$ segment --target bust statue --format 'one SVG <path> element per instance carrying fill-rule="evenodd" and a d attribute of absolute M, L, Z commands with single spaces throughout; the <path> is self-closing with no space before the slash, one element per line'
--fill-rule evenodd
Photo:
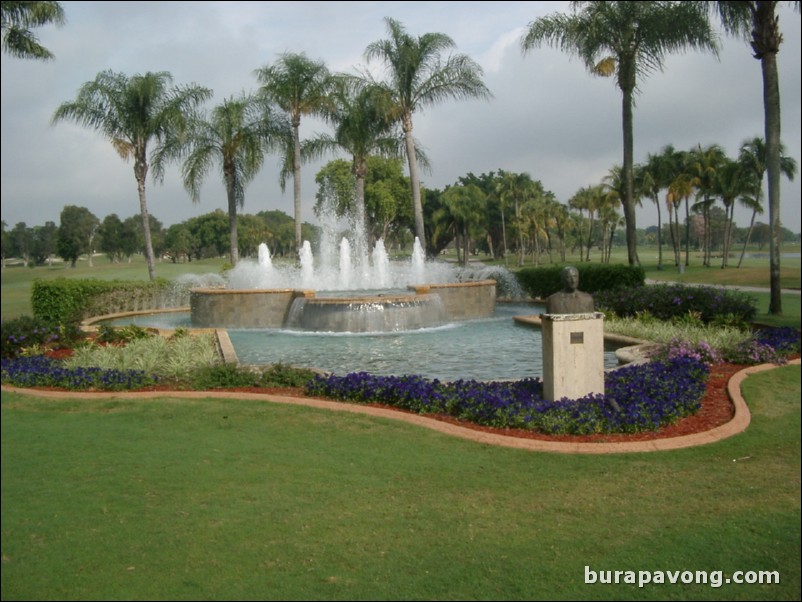
<path fill-rule="evenodd" d="M 560 276 L 563 287 L 562 290 L 549 296 L 546 301 L 546 313 L 551 314 L 560 314 L 593 313 L 595 309 L 592 295 L 577 290 L 579 280 L 578 269 L 572 266 L 568 266 L 562 269 Z"/>

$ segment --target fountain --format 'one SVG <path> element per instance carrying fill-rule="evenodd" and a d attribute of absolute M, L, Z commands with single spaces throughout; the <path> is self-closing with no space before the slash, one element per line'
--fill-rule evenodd
<path fill-rule="evenodd" d="M 495 307 L 496 281 L 488 279 L 459 282 L 462 275 L 446 264 L 426 263 L 421 243 L 416 239 L 410 261 L 390 262 L 383 240 L 378 240 L 369 256 L 363 244 L 352 245 L 347 237 L 342 237 L 337 245 L 328 237 L 336 252 L 322 247 L 318 268 L 309 242 L 305 241 L 299 254 L 299 265 L 280 269 L 274 265 L 267 244 L 259 245 L 258 262 L 244 260 L 229 272 L 227 288 L 192 289 L 190 296 L 192 325 L 197 327 L 258 328 L 284 328 L 328 332 L 386 332 L 410 330 L 441 325 L 451 321 L 491 316 Z"/>
<path fill-rule="evenodd" d="M 390 332 L 412 330 L 441 325 L 452 321 L 486 317 L 494 313 L 497 282 L 490 279 L 479 279 L 444 262 L 427 262 L 421 242 L 416 237 L 409 260 L 390 261 L 383 239 L 378 239 L 370 251 L 365 226 L 352 217 L 346 235 L 342 235 L 342 219 L 325 209 L 321 214 L 321 235 L 315 253 L 309 241 L 304 241 L 299 251 L 297 264 L 284 265 L 274 260 L 266 243 L 259 244 L 257 261 L 244 259 L 226 274 L 226 287 L 196 288 L 190 291 L 191 321 L 194 327 L 251 328 L 280 328 L 318 332 Z"/>

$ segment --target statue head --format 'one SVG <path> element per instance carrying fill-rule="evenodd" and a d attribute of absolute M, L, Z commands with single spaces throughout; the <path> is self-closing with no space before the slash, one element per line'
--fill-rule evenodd
<path fill-rule="evenodd" d="M 579 276 L 577 268 L 572 266 L 566 266 L 561 270 L 560 277 L 564 292 L 573 292 L 578 289 L 579 280 Z"/>

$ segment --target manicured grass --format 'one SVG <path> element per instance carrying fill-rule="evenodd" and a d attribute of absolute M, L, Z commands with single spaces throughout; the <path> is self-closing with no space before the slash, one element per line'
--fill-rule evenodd
<path fill-rule="evenodd" d="M 2 599 L 607 599 L 800 599 L 800 367 L 792 366 L 749 377 L 745 387 L 755 418 L 746 433 L 708 446 L 672 452 L 603 456 L 573 456 L 500 449 L 460 440 L 389 420 L 248 401 L 198 400 L 47 400 L 4 392 L 2 399 Z M 779 571 L 780 585 L 649 585 L 585 585 L 585 565 L 592 570 L 673 571 Z"/>

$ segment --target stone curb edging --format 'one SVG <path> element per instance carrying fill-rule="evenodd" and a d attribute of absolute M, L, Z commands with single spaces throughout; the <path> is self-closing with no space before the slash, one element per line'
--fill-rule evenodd
<path fill-rule="evenodd" d="M 671 438 L 644 441 L 607 443 L 563 442 L 528 439 L 478 431 L 425 417 L 391 410 L 332 401 L 255 393 L 214 392 L 204 391 L 116 392 L 100 392 L 94 393 L 36 390 L 2 386 L 2 391 L 55 399 L 84 398 L 88 395 L 103 399 L 117 398 L 126 399 L 148 399 L 158 397 L 197 399 L 207 398 L 256 400 L 373 416 L 398 420 L 440 432 L 452 436 L 480 443 L 530 451 L 575 454 L 600 454 L 633 453 L 674 450 L 708 444 L 739 434 L 747 428 L 751 420 L 749 409 L 741 394 L 741 384 L 748 375 L 779 367 L 773 364 L 763 364 L 746 368 L 731 376 L 727 388 L 728 394 L 735 407 L 735 414 L 728 423 L 706 432 Z M 800 365 L 800 359 L 795 359 L 785 365 Z"/>

